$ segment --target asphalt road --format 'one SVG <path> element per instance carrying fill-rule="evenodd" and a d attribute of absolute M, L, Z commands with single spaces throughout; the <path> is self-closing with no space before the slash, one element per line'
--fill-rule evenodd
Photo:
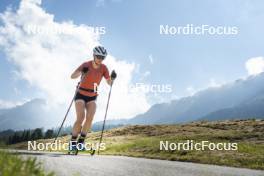
<path fill-rule="evenodd" d="M 54 171 L 56 175 L 63 176 L 131 176 L 264 176 L 264 171 L 220 166 L 193 163 L 172 161 L 138 158 L 119 156 L 110 156 L 96 155 L 92 156 L 83 154 L 75 156 L 76 155 L 67 155 L 59 153 L 30 152 L 24 151 L 20 151 L 20 154 L 24 157 L 28 157 L 30 156 L 37 157 L 38 160 L 42 162 L 45 170 L 50 171 Z"/>

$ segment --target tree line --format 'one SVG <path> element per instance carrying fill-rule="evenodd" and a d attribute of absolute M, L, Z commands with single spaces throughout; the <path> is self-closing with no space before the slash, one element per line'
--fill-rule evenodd
<path fill-rule="evenodd" d="M 56 135 L 58 131 L 58 129 L 48 129 L 45 131 L 44 132 L 43 128 L 37 128 L 35 129 L 31 129 L 16 131 L 10 130 L 2 131 L 0 134 L 0 141 L 3 143 L 8 144 L 6 145 L 15 144 L 20 142 L 31 141 L 41 139 L 47 139 L 54 138 Z M 69 135 L 71 132 L 72 127 L 65 127 L 63 128 L 62 129 L 60 135 L 61 136 Z"/>
<path fill-rule="evenodd" d="M 46 139 L 55 138 L 59 129 L 59 128 L 48 129 L 45 131 L 44 132 L 43 128 L 34 128 L 36 129 L 18 130 L 20 131 L 9 130 L 1 131 L 0 134 L 0 144 L 3 143 L 8 145 L 13 144 L 19 143 L 20 142 L 31 141 L 41 139 Z M 71 134 L 72 128 L 72 126 L 68 126 L 62 128 L 59 136 L 63 136 Z M 96 123 L 95 125 L 94 123 L 91 130 L 94 131 L 101 131 L 102 127 L 102 123 Z M 123 126 L 122 124 L 114 124 L 116 125 L 110 124 L 106 124 L 105 129 L 106 130 Z"/>

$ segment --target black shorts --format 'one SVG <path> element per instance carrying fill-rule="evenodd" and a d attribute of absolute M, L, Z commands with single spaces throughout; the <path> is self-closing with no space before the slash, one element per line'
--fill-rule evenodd
<path fill-rule="evenodd" d="M 88 102 L 96 100 L 97 96 L 91 96 L 93 97 L 82 95 L 84 94 L 80 94 L 78 91 L 77 93 L 74 100 L 76 101 L 77 100 L 82 100 L 86 103 L 88 103 Z"/>

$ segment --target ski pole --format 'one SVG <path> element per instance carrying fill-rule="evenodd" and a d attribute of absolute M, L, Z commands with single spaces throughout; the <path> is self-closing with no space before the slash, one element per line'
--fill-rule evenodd
<path fill-rule="evenodd" d="M 108 110 L 109 103 L 111 94 L 112 88 L 114 82 L 111 83 L 113 84 L 111 84 L 109 93 L 108 98 L 106 109 L 104 118 L 103 125 L 101 132 L 100 140 L 99 144 L 98 148 L 99 146 L 98 150 L 98 154 L 99 156 L 100 146 L 101 144 L 104 131 L 106 119 Z"/>

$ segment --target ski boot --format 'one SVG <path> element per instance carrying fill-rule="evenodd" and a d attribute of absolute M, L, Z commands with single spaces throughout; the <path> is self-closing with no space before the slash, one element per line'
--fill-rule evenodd
<path fill-rule="evenodd" d="M 69 143 L 69 147 L 68 154 L 71 155 L 77 155 L 78 154 L 77 141 L 72 141 L 72 139 Z"/>
<path fill-rule="evenodd" d="M 85 151 L 85 142 L 84 144 L 85 137 L 80 136 L 77 143 L 77 147 L 79 151 Z"/>
<path fill-rule="evenodd" d="M 79 151 L 86 151 L 90 153 L 92 155 L 96 154 L 95 153 L 95 151 L 92 147 L 88 150 L 86 150 L 85 146 L 86 148 L 85 144 L 84 139 L 85 141 L 85 137 L 81 136 L 80 136 L 78 140 L 77 147 L 78 145 L 77 149 L 78 147 Z"/>

